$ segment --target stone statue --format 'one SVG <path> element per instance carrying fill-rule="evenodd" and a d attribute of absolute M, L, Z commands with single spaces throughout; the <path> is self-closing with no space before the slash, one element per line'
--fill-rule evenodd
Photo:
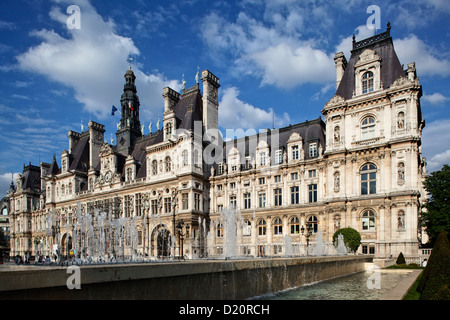
<path fill-rule="evenodd" d="M 150 122 L 149 127 L 149 132 L 152 133 L 152 122 Z"/>
<path fill-rule="evenodd" d="M 405 179 L 404 172 L 404 165 L 402 162 L 398 164 L 398 184 L 403 184 L 404 182 L 404 177 Z"/>
<path fill-rule="evenodd" d="M 335 143 L 339 143 L 340 139 L 340 130 L 339 126 L 336 126 L 334 130 L 334 141 Z"/>
<path fill-rule="evenodd" d="M 402 112 L 401 111 L 398 115 L 397 121 L 397 125 L 398 129 L 403 129 L 404 127 L 404 121 L 405 121 L 404 117 L 404 113 Z"/>

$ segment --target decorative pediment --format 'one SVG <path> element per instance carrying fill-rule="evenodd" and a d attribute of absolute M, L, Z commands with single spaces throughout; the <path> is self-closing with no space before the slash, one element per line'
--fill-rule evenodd
<path fill-rule="evenodd" d="M 342 104 L 345 102 L 345 99 L 342 97 L 338 95 L 335 95 L 330 101 L 326 103 L 325 107 L 333 106 L 337 105 Z"/>
<path fill-rule="evenodd" d="M 298 132 L 295 132 L 291 134 L 288 140 L 288 143 L 296 142 L 298 141 L 302 141 L 302 137 L 301 136 Z"/>
<path fill-rule="evenodd" d="M 360 60 L 356 63 L 355 67 L 359 67 L 359 66 L 372 63 L 377 61 L 381 61 L 381 57 L 376 54 L 375 51 L 374 51 L 370 49 L 367 49 L 359 56 Z"/>
<path fill-rule="evenodd" d="M 411 81 L 406 77 L 399 77 L 398 79 L 394 81 L 390 87 L 391 88 L 397 88 L 402 87 L 406 85 L 411 84 Z"/>

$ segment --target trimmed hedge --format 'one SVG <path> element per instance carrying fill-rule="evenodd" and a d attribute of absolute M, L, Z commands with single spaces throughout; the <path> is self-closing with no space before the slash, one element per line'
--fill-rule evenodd
<path fill-rule="evenodd" d="M 417 291 L 421 293 L 420 300 L 443 299 L 447 299 L 450 297 L 449 293 L 450 281 L 450 244 L 446 233 L 443 229 L 437 239 L 425 269 L 424 269 L 422 277 L 418 287 Z"/>
<path fill-rule="evenodd" d="M 406 261 L 404 257 L 402 252 L 401 251 L 396 261 L 396 264 L 399 265 L 406 264 Z"/>

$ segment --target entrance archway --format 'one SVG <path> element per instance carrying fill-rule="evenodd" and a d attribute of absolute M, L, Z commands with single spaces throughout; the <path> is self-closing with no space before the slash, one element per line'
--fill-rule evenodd
<path fill-rule="evenodd" d="M 69 253 L 72 248 L 72 238 L 69 233 L 68 235 L 67 233 L 62 237 L 61 246 L 61 254 L 64 255 L 69 255 Z"/>
<path fill-rule="evenodd" d="M 157 253 L 157 257 L 162 257 L 160 258 L 169 257 L 171 253 L 171 237 L 170 232 L 166 229 L 160 229 L 157 234 L 156 242 L 157 246 L 156 245 Z"/>

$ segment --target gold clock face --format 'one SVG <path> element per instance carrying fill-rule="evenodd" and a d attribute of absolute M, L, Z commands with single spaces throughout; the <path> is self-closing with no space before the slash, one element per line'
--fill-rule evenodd
<path fill-rule="evenodd" d="M 111 172 L 108 171 L 105 175 L 105 182 L 109 183 L 111 179 Z"/>

